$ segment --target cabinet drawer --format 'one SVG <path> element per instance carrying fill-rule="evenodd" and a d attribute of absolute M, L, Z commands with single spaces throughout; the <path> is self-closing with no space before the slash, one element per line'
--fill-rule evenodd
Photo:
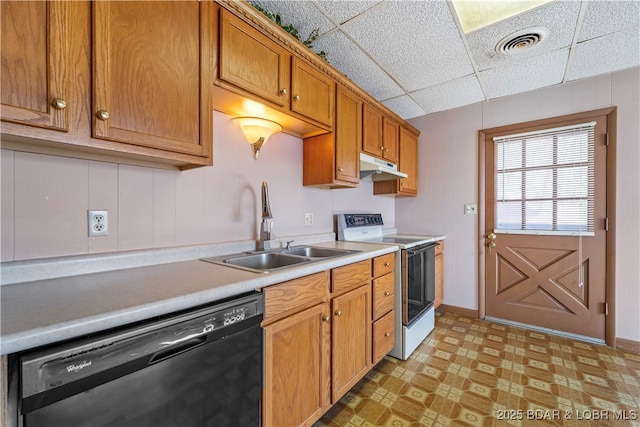
<path fill-rule="evenodd" d="M 370 260 L 365 260 L 360 262 L 337 268 L 332 270 L 332 293 L 341 293 L 347 290 L 355 288 L 370 280 L 371 278 L 371 264 Z"/>
<path fill-rule="evenodd" d="M 386 255 L 385 255 L 374 258 L 373 263 L 373 277 L 379 277 L 388 273 L 394 270 L 395 253 L 391 253 Z"/>
<path fill-rule="evenodd" d="M 394 342 L 394 311 L 391 311 L 377 321 L 373 325 L 372 363 L 375 364 L 381 360 L 393 348 Z"/>
<path fill-rule="evenodd" d="M 377 319 L 384 314 L 393 309 L 394 305 L 394 273 L 390 273 L 379 278 L 373 280 L 373 320 Z"/>
<path fill-rule="evenodd" d="M 440 240 L 439 242 L 438 240 L 439 245 L 435 247 L 435 254 L 436 256 L 442 254 L 444 250 L 444 240 Z"/>
<path fill-rule="evenodd" d="M 267 324 L 284 317 L 328 300 L 329 270 L 289 281 L 263 288 L 265 308 L 263 324 Z"/>

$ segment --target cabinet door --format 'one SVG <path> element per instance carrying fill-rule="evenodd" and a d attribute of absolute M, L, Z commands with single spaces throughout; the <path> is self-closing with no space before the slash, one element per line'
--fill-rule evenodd
<path fill-rule="evenodd" d="M 94 19 L 93 137 L 198 156 L 209 156 L 211 151 L 211 110 L 210 106 L 211 60 L 209 52 L 213 40 L 210 29 L 212 22 L 211 3 L 194 1 L 160 1 L 94 2 Z"/>
<path fill-rule="evenodd" d="M 398 151 L 399 143 L 398 144 L 400 124 L 384 116 L 383 121 L 383 133 L 382 154 L 383 158 L 393 163 L 397 164 L 399 160 L 399 155 Z"/>
<path fill-rule="evenodd" d="M 407 178 L 400 179 L 400 193 L 408 195 L 417 195 L 417 180 L 418 166 L 417 162 L 418 156 L 418 141 L 416 136 L 403 128 L 400 128 L 400 154 L 399 167 L 401 171 L 408 174 Z"/>
<path fill-rule="evenodd" d="M 362 129 L 362 102 L 354 93 L 343 87 L 338 87 L 337 92 L 335 132 L 336 136 L 335 142 L 336 146 L 335 172 L 337 180 L 358 184 L 359 180 L 359 153 L 361 145 Z"/>
<path fill-rule="evenodd" d="M 290 54 L 282 47 L 226 10 L 221 8 L 220 17 L 220 35 L 219 78 L 264 99 L 283 107 L 289 108 L 290 86 Z"/>
<path fill-rule="evenodd" d="M 330 333 L 328 318 L 328 303 L 318 305 L 269 325 L 264 328 L 265 344 L 265 360 L 263 414 L 263 425 L 267 427 L 294 426 L 310 425 L 322 416 L 329 406 L 329 391 L 330 367 L 329 363 Z"/>
<path fill-rule="evenodd" d="M 338 400 L 366 374 L 369 369 L 371 361 L 371 311 L 370 282 L 358 288 L 333 299 L 332 304 L 333 315 L 332 334 L 332 404 Z"/>
<path fill-rule="evenodd" d="M 362 150 L 372 155 L 380 157 L 382 153 L 382 114 L 377 110 L 367 104 L 363 104 L 363 125 L 362 146 Z"/>
<path fill-rule="evenodd" d="M 291 110 L 326 125 L 332 126 L 334 113 L 335 83 L 331 78 L 314 67 L 299 59 L 294 57 L 292 60 L 292 72 L 291 81 L 292 91 Z"/>
<path fill-rule="evenodd" d="M 1 42 L 2 61 L 0 94 L 1 98 L 1 119 L 6 121 L 59 130 L 68 131 L 68 111 L 67 104 L 70 100 L 69 87 L 70 70 L 69 63 L 68 3 L 59 1 L 4 1 L 0 2 L 0 12 L 2 33 Z"/>

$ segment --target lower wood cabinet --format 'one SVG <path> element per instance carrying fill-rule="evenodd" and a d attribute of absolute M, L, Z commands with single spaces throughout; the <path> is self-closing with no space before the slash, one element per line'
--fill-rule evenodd
<path fill-rule="evenodd" d="M 373 323 L 372 352 L 372 359 L 374 364 L 378 362 L 386 355 L 390 352 L 394 345 L 394 311 L 390 311 Z"/>
<path fill-rule="evenodd" d="M 369 282 L 365 282 L 362 286 L 332 299 L 333 318 L 332 325 L 332 376 L 332 403 L 336 402 L 368 372 L 370 368 L 371 340 L 370 330 L 371 320 L 371 290 Z"/>
<path fill-rule="evenodd" d="M 263 426 L 307 426 L 312 424 L 323 415 L 329 406 L 329 394 L 330 364 L 329 357 L 330 335 L 330 323 L 322 319 L 327 316 L 328 306 L 325 302 L 264 327 L 265 345 L 265 360 Z"/>
<path fill-rule="evenodd" d="M 444 241 L 441 240 L 435 250 L 435 288 L 434 307 L 437 308 L 443 303 L 444 295 L 444 260 L 443 256 L 444 248 Z"/>
<path fill-rule="evenodd" d="M 331 330 L 328 294 L 330 273 L 326 271 L 264 288 L 265 306 L 265 317 L 263 323 L 265 345 L 263 407 L 263 425 L 276 427 L 293 426 L 310 426 L 330 407 L 330 362 Z"/>
<path fill-rule="evenodd" d="M 265 315 L 263 323 L 265 345 L 263 407 L 263 426 L 270 427 L 310 426 L 355 385 L 379 361 L 393 348 L 394 340 L 394 254 L 388 254 L 263 288 L 265 303 Z"/>

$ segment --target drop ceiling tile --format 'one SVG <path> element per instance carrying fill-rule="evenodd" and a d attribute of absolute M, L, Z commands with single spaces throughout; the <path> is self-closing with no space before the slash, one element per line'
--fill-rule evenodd
<path fill-rule="evenodd" d="M 412 118 L 422 116 L 426 114 L 426 111 L 421 108 L 413 99 L 407 95 L 403 95 L 398 97 L 386 100 L 382 102 L 385 106 L 402 118 L 406 120 Z"/>
<path fill-rule="evenodd" d="M 628 28 L 637 26 L 640 21 L 640 2 L 635 0 L 631 1 L 593 1 L 585 2 L 586 8 L 579 35 L 579 42 L 595 38 L 622 30 Z"/>
<path fill-rule="evenodd" d="M 285 25 L 291 24 L 298 30 L 299 36 L 302 40 L 306 40 L 315 29 L 318 29 L 320 34 L 324 33 L 332 29 L 336 26 L 326 17 L 309 1 L 297 1 L 257 0 L 250 3 L 258 5 L 267 11 L 280 15 L 282 24 Z"/>
<path fill-rule="evenodd" d="M 577 43 L 568 74 L 568 80 L 574 80 L 593 76 L 604 73 L 615 71 L 640 65 L 640 27 L 633 28 L 587 41 L 578 44 Z"/>
<path fill-rule="evenodd" d="M 341 24 L 358 15 L 378 4 L 381 3 L 381 0 L 368 1 L 360 0 L 356 1 L 346 0 L 321 0 L 316 3 L 334 18 L 336 22 Z"/>
<path fill-rule="evenodd" d="M 575 31 L 580 8 L 580 2 L 570 1 L 557 1 L 540 7 L 471 33 L 467 34 L 468 43 L 477 67 L 481 71 L 496 67 L 503 66 L 571 45 Z M 517 32 L 532 27 L 546 27 L 549 31 L 549 35 L 545 41 L 525 51 L 510 55 L 500 54 L 495 51 L 495 46 L 505 37 Z"/>
<path fill-rule="evenodd" d="M 340 31 L 334 31 L 318 38 L 315 43 L 314 50 L 319 51 L 324 50 L 327 54 L 327 58 L 330 63 L 377 100 L 395 97 L 405 92 L 385 73 L 385 72 Z"/>
<path fill-rule="evenodd" d="M 441 111 L 479 102 L 485 100 L 484 94 L 476 76 L 470 75 L 461 78 L 417 91 L 411 94 L 420 107 L 422 107 L 427 113 L 431 113 Z"/>
<path fill-rule="evenodd" d="M 548 53 L 504 66 L 493 68 L 479 73 L 479 77 L 489 99 L 528 91 L 561 83 L 563 79 L 569 52 L 568 48 Z"/>
<path fill-rule="evenodd" d="M 412 91 L 472 73 L 473 69 L 447 2 L 443 1 L 389 1 L 367 11 L 344 24 L 341 29 L 357 40 L 364 50 L 368 52 L 383 69 L 393 72 L 396 81 L 408 91 Z"/>

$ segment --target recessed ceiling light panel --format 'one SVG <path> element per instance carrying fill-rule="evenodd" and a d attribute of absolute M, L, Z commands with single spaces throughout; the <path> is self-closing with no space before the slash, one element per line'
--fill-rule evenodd
<path fill-rule="evenodd" d="M 530 49 L 547 39 L 549 35 L 549 29 L 542 27 L 536 27 L 521 30 L 515 33 L 509 35 L 502 39 L 495 47 L 496 52 L 508 55 L 518 54 Z"/>

